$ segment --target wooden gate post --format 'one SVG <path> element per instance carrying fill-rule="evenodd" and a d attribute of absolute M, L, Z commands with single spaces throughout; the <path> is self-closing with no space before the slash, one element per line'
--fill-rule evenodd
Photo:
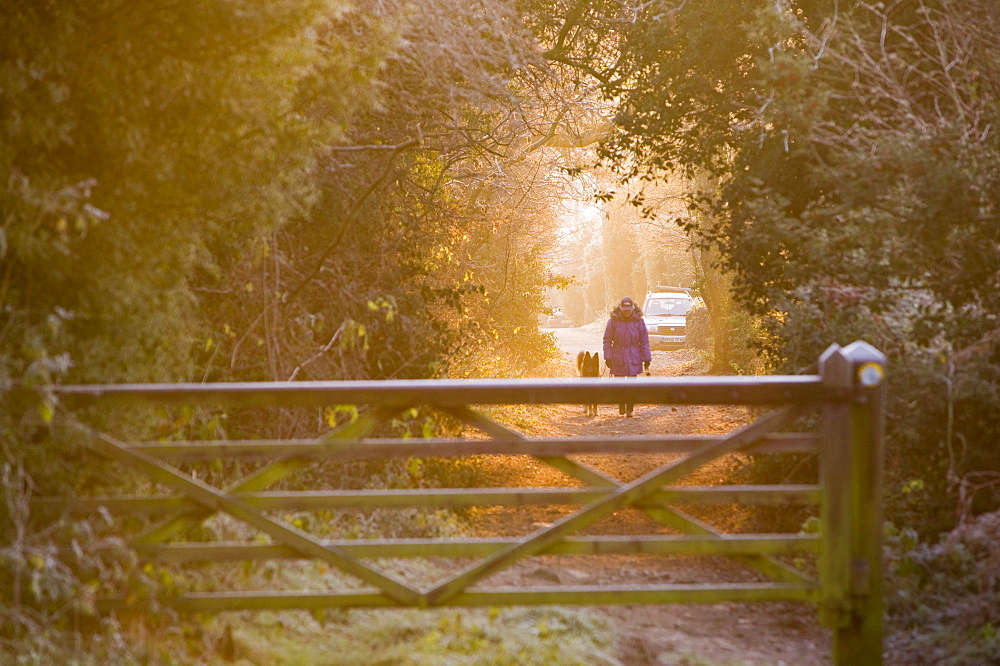
<path fill-rule="evenodd" d="M 828 403 L 825 407 L 822 428 L 821 477 L 824 493 L 821 519 L 823 534 L 822 591 L 821 612 L 824 623 L 833 630 L 833 656 L 835 664 L 882 665 L 882 582 L 881 561 L 882 539 L 882 488 L 885 375 L 885 356 L 871 345 L 859 341 L 842 348 L 833 344 L 820 358 L 820 373 L 828 387 L 845 390 L 848 401 Z"/>

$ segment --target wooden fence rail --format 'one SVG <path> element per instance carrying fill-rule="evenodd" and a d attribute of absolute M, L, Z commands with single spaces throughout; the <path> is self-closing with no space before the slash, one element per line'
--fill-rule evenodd
<path fill-rule="evenodd" d="M 67 423 L 87 434 L 89 446 L 110 459 L 147 476 L 161 491 L 142 495 L 35 498 L 33 516 L 88 515 L 100 511 L 147 525 L 129 544 L 141 558 L 165 565 L 295 559 L 321 561 L 357 581 L 350 589 L 187 592 L 165 601 L 182 611 L 315 609 L 333 607 L 429 607 L 529 604 L 614 604 L 792 600 L 816 604 L 823 622 L 833 630 L 833 660 L 839 664 L 881 664 L 881 478 L 885 356 L 863 342 L 831 347 L 819 359 L 817 375 L 782 377 L 725 377 L 613 379 L 336 382 L 142 385 L 85 385 L 48 387 Z M 365 405 L 358 418 L 315 440 L 124 441 L 85 422 L 85 416 L 115 405 L 271 407 Z M 529 438 L 472 408 L 491 405 L 621 403 L 647 404 L 732 404 L 774 407 L 755 421 L 722 437 L 658 434 L 641 437 Z M 476 488 L 329 490 L 268 490 L 316 462 L 403 457 L 438 458 L 482 455 L 529 456 L 568 475 L 578 485 L 552 488 Z M 577 507 L 527 535 L 492 538 L 418 539 L 324 539 L 278 514 L 408 508 L 445 509 L 532 505 Z M 489 578 L 527 558 L 619 554 L 727 556 L 748 566 L 757 578 L 749 582 L 521 587 L 489 587 Z M 713 460 L 732 454 L 817 454 L 819 473 L 815 484 L 694 487 L 677 483 Z M 707 504 L 814 504 L 821 527 L 818 534 L 726 534 L 678 508 Z M 417 406 L 431 407 L 481 431 L 480 439 L 377 439 L 369 436 L 382 424 Z M 670 461 L 627 483 L 569 456 L 592 454 L 671 454 Z M 677 534 L 591 536 L 580 533 L 613 513 L 635 509 Z M 258 535 L 254 541 L 185 541 L 190 531 L 218 513 L 228 514 Z M 255 471 L 221 489 L 206 483 L 188 469 L 198 461 L 252 461 Z M 399 558 L 452 559 L 456 566 L 429 584 L 409 581 L 384 563 Z M 818 425 L 815 432 L 781 433 L 805 415 Z M 107 612 L 129 606 L 122 596 L 102 599 L 99 607 Z M 813 557 L 816 567 L 801 566 L 802 557 Z"/>

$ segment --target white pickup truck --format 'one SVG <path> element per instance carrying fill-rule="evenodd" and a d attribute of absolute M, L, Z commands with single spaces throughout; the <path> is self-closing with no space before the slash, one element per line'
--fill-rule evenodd
<path fill-rule="evenodd" d="M 688 291 L 678 288 L 663 288 L 664 291 L 651 292 L 646 295 L 642 309 L 649 335 L 650 347 L 654 350 L 676 350 L 685 348 L 686 315 L 691 310 L 694 300 Z"/>

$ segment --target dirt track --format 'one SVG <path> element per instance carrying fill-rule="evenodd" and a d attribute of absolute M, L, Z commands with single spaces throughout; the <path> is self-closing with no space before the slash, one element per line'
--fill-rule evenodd
<path fill-rule="evenodd" d="M 829 633 L 818 625 L 816 610 L 810 605 L 794 603 L 721 603 L 701 605 L 656 605 L 612 606 L 598 608 L 616 628 L 616 653 L 627 666 L 647 664 L 810 665 L 831 663 Z M 490 583 L 524 585 L 665 582 L 730 582 L 763 580 L 756 572 L 727 558 L 634 556 L 534 557 L 491 579 Z M 747 421 L 746 411 L 737 407 L 636 405 L 635 418 L 620 417 L 616 406 L 602 405 L 597 417 L 588 417 L 581 406 L 545 407 L 543 418 L 529 426 L 527 435 L 545 437 L 670 433 L 708 434 L 729 432 Z M 528 534 L 568 513 L 570 507 L 484 508 L 473 517 L 481 536 Z M 578 483 L 540 461 L 526 457 L 513 463 L 509 458 L 486 458 L 481 469 L 491 484 L 507 486 L 566 486 Z M 581 456 L 576 459 L 622 481 L 629 481 L 673 458 L 668 455 L 591 456 Z M 586 533 L 627 534 L 672 533 L 640 512 L 626 510 L 590 526 Z M 570 377 L 575 373 L 573 360 L 579 350 L 600 351 L 600 327 L 556 330 L 557 340 L 566 355 L 564 366 L 556 371 Z M 654 352 L 652 375 L 671 376 L 702 373 L 693 353 L 682 352 Z M 720 531 L 740 531 L 741 516 L 723 509 L 711 515 L 709 522 Z M 726 463 L 718 461 L 682 483 L 707 484 L 720 481 Z"/>

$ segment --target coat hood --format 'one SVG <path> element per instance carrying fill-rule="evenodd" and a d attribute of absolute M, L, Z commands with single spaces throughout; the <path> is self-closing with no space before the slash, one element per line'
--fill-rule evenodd
<path fill-rule="evenodd" d="M 613 319 L 625 320 L 620 306 L 616 306 L 610 315 Z M 636 319 L 643 317 L 643 314 L 640 308 L 637 305 L 632 312 L 631 318 Z"/>

